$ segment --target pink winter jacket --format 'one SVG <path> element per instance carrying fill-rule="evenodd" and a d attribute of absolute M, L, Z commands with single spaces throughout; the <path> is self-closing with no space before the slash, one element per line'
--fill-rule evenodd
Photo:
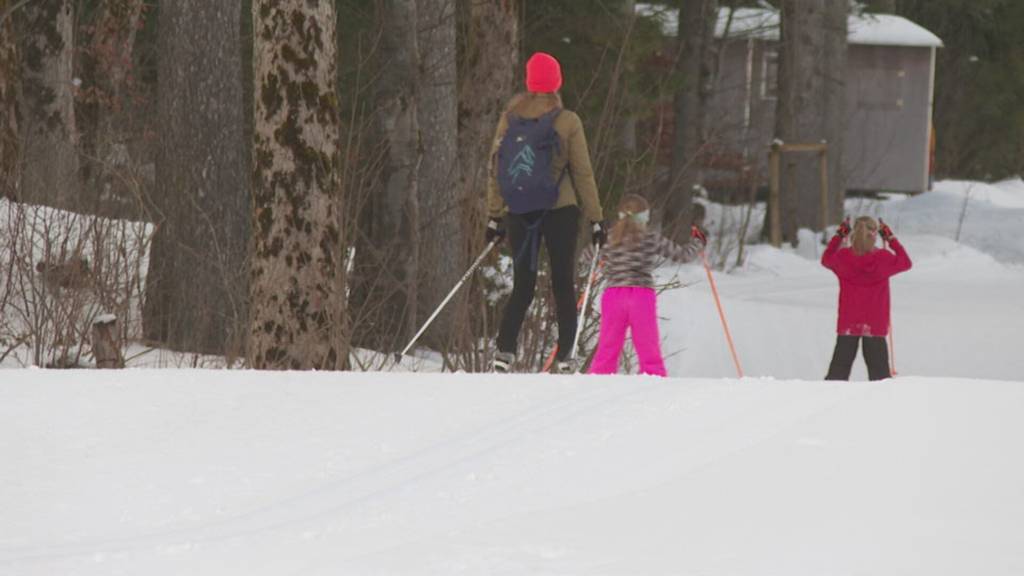
<path fill-rule="evenodd" d="M 834 272 L 839 280 L 840 286 L 837 331 L 840 335 L 873 336 L 884 337 L 888 335 L 890 326 L 890 301 L 889 278 L 896 274 L 910 269 L 912 265 L 910 258 L 898 240 L 894 238 L 888 243 L 892 250 L 878 249 L 860 256 L 856 255 L 851 248 L 840 248 L 842 239 L 836 235 L 830 242 L 822 257 L 822 264 Z"/>

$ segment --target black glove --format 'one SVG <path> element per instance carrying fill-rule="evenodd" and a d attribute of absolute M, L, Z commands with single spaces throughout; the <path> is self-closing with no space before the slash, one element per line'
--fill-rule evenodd
<path fill-rule="evenodd" d="M 702 245 L 706 247 L 708 242 L 707 237 L 707 233 L 698 226 L 693 224 L 691 227 L 691 237 L 700 241 Z"/>
<path fill-rule="evenodd" d="M 886 243 L 890 242 L 894 238 L 894 234 L 890 227 L 879 217 L 879 234 Z"/>
<path fill-rule="evenodd" d="M 850 221 L 849 217 L 846 217 L 841 223 L 838 227 L 835 234 L 842 238 L 846 238 L 850 234 L 851 230 Z"/>
<path fill-rule="evenodd" d="M 506 233 L 502 220 L 499 218 L 490 218 L 485 231 L 485 238 L 488 243 L 499 241 L 505 237 Z"/>
<path fill-rule="evenodd" d="M 604 224 L 600 221 L 592 222 L 592 243 L 598 245 L 599 247 L 603 247 L 607 240 L 607 233 Z"/>

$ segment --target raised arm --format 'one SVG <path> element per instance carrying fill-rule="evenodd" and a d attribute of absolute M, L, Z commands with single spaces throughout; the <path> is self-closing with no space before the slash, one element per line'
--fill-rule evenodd
<path fill-rule="evenodd" d="M 694 237 L 684 244 L 680 245 L 660 235 L 656 235 L 658 255 L 676 262 L 690 262 L 697 258 L 697 257 L 703 249 L 704 245 L 699 238 Z"/>
<path fill-rule="evenodd" d="M 879 232 L 882 237 L 893 251 L 894 257 L 886 260 L 886 272 L 888 277 L 908 270 L 912 267 L 912 263 L 906 251 L 898 239 L 896 239 L 890 227 L 881 220 L 881 224 Z"/>
<path fill-rule="evenodd" d="M 844 272 L 841 261 L 837 256 L 843 241 L 849 234 L 851 230 L 849 218 L 847 217 L 838 227 L 835 234 L 831 240 L 822 256 L 821 261 L 822 265 L 831 270 L 837 274 Z"/>

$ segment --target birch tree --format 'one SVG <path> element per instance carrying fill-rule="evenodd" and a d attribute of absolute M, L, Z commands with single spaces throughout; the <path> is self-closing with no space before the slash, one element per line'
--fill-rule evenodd
<path fill-rule="evenodd" d="M 249 354 L 250 366 L 261 369 L 337 369 L 346 365 L 348 353 L 344 291 L 345 278 L 341 264 L 340 190 L 338 174 L 339 128 L 337 102 L 336 20 L 333 0 L 253 0 L 255 98 L 252 279 Z"/>

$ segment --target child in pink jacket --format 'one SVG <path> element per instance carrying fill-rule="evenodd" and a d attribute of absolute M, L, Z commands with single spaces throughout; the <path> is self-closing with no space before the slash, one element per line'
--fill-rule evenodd
<path fill-rule="evenodd" d="M 601 300 L 601 320 L 598 346 L 589 370 L 590 374 L 616 374 L 627 330 L 631 329 L 633 342 L 640 364 L 640 373 L 661 376 L 667 375 L 661 352 L 657 320 L 656 299 L 652 271 L 662 260 L 669 259 L 679 262 L 688 262 L 697 257 L 706 243 L 706 235 L 697 227 L 693 226 L 693 239 L 682 247 L 655 233 L 648 232 L 649 205 L 642 196 L 627 195 L 619 206 L 619 219 L 611 229 L 609 239 L 602 253 L 604 264 L 603 272 L 607 285 Z"/>
<path fill-rule="evenodd" d="M 912 264 L 907 252 L 888 226 L 864 215 L 856 219 L 852 229 L 848 218 L 843 222 L 830 242 L 821 259 L 822 264 L 834 272 L 840 283 L 836 343 L 826 380 L 848 380 L 859 345 L 863 342 L 863 353 L 870 381 L 891 378 L 891 373 L 885 339 L 890 330 L 890 296 L 889 277 L 910 269 Z M 877 248 L 876 244 L 879 234 L 891 250 Z M 842 245 L 849 235 L 851 239 L 849 248 Z"/>

